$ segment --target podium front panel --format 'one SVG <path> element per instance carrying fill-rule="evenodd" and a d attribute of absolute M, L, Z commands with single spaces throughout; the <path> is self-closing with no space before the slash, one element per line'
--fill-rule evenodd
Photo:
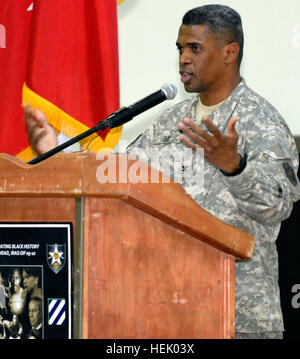
<path fill-rule="evenodd" d="M 157 339 L 230 338 L 234 338 L 234 258 L 134 207 L 120 199 L 98 198 L 86 198 L 85 203 L 84 281 L 83 320 L 83 338 L 92 338 L 136 339 L 140 338 Z"/>

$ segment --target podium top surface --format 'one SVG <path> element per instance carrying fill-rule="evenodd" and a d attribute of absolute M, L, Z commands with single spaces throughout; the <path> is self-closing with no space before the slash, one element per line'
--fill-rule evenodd
<path fill-rule="evenodd" d="M 238 259 L 246 260 L 251 258 L 255 243 L 254 238 L 248 233 L 225 223 L 216 218 L 199 206 L 184 190 L 180 185 L 172 181 L 161 173 L 137 160 L 126 155 L 99 155 L 84 153 L 78 154 L 58 154 L 36 165 L 29 165 L 7 154 L 0 154 L 0 197 L 100 197 L 120 199 L 137 208 L 154 216 L 176 228 L 177 228 Z"/>

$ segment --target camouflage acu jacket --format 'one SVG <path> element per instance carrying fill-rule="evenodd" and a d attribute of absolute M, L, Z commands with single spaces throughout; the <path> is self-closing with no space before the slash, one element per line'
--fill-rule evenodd
<path fill-rule="evenodd" d="M 296 175 L 298 167 L 298 153 L 291 133 L 283 119 L 274 107 L 248 87 L 243 79 L 227 100 L 211 114 L 210 118 L 222 132 L 226 131 L 228 120 L 235 115 L 239 118 L 235 127 L 239 136 L 238 151 L 242 156 L 247 152 L 248 159 L 246 167 L 241 174 L 231 177 L 224 176 L 221 171 L 202 158 L 200 163 L 189 161 L 179 168 L 185 171 L 191 166 L 193 176 L 199 165 L 204 175 L 203 184 L 192 185 L 184 177 L 181 184 L 189 195 L 203 208 L 216 217 L 229 224 L 247 231 L 257 240 L 251 261 L 236 261 L 236 331 L 253 333 L 271 331 L 280 331 L 284 330 L 280 302 L 278 279 L 278 261 L 276 243 L 281 221 L 287 218 L 291 213 L 293 202 L 300 198 L 299 184 Z M 161 153 L 166 147 L 173 153 L 182 153 L 186 147 L 178 138 L 179 134 L 177 125 L 185 116 L 195 120 L 195 111 L 199 96 L 195 95 L 165 111 L 157 121 L 128 147 L 128 154 L 136 155 L 135 148 L 142 148 L 151 158 L 151 152 Z M 176 163 L 169 175 L 174 176 L 176 171 Z"/>

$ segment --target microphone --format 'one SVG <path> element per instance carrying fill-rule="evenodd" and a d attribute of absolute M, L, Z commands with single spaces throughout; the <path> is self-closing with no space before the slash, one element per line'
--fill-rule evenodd
<path fill-rule="evenodd" d="M 177 89 L 175 85 L 169 83 L 163 85 L 161 89 L 128 107 L 124 107 L 117 111 L 111 114 L 108 118 L 104 120 L 99 122 L 96 126 L 73 138 L 63 143 L 43 154 L 35 158 L 28 162 L 28 164 L 36 164 L 50 157 L 75 143 L 85 138 L 98 131 L 104 131 L 107 127 L 111 128 L 118 127 L 129 121 L 134 117 L 156 105 L 166 100 L 174 99 L 177 93 Z"/>
<path fill-rule="evenodd" d="M 123 107 L 117 111 L 112 114 L 105 120 L 101 122 L 110 128 L 118 127 L 129 121 L 134 117 L 147 110 L 157 105 L 166 100 L 174 99 L 177 93 L 177 89 L 175 85 L 170 83 L 165 83 L 161 89 L 151 94 L 139 101 L 127 107 Z"/>

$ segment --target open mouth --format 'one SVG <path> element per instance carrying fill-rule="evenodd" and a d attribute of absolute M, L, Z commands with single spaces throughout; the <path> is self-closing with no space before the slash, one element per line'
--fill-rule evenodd
<path fill-rule="evenodd" d="M 187 83 L 191 81 L 193 77 L 193 74 L 191 72 L 185 71 L 181 71 L 179 72 L 181 76 L 181 80 L 183 83 Z"/>

